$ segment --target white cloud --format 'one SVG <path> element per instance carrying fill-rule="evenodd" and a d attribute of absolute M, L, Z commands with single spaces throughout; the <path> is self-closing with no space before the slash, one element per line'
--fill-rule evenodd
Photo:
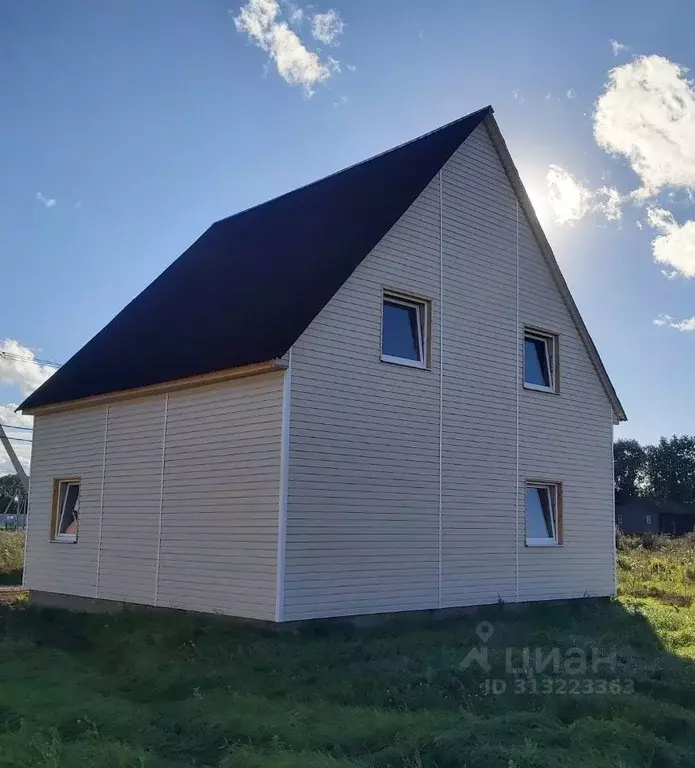
<path fill-rule="evenodd" d="M 654 325 L 662 327 L 669 327 L 684 332 L 695 331 L 695 316 L 678 321 L 674 320 L 670 315 L 662 314 L 652 322 Z"/>
<path fill-rule="evenodd" d="M 609 220 L 616 221 L 622 219 L 622 210 L 623 200 L 617 189 L 604 186 L 598 189 L 594 194 L 594 210 L 602 214 Z"/>
<path fill-rule="evenodd" d="M 348 102 L 348 97 L 344 95 L 342 95 L 334 102 L 334 106 L 341 106 Z"/>
<path fill-rule="evenodd" d="M 45 381 L 56 370 L 52 366 L 39 363 L 32 351 L 15 340 L 7 339 L 0 343 L 0 382 L 18 387 L 22 395 L 27 396 Z"/>
<path fill-rule="evenodd" d="M 614 56 L 618 56 L 622 52 L 629 51 L 629 46 L 620 43 L 614 39 L 610 39 L 609 42 L 611 46 L 612 50 Z"/>
<path fill-rule="evenodd" d="M 549 202 L 555 221 L 560 224 L 572 224 L 590 213 L 598 213 L 610 220 L 619 220 L 622 215 L 622 198 L 616 189 L 605 186 L 595 190 L 588 187 L 574 177 L 571 173 L 556 165 L 551 165 L 546 176 Z"/>
<path fill-rule="evenodd" d="M 36 192 L 36 200 L 43 204 L 46 208 L 50 208 L 56 206 L 57 200 L 53 198 L 49 198 L 45 196 L 40 192 Z"/>
<path fill-rule="evenodd" d="M 280 10 L 278 0 L 249 0 L 234 18 L 236 29 L 247 34 L 252 42 L 266 52 L 275 63 L 279 74 L 289 85 L 300 85 L 307 96 L 311 96 L 315 85 L 327 81 L 336 70 L 335 59 L 324 64 L 316 53 L 308 50 L 297 35 L 286 22 L 279 20 Z"/>
<path fill-rule="evenodd" d="M 293 3 L 288 1 L 285 4 L 287 8 L 288 17 L 291 24 L 297 26 L 301 26 L 304 19 L 304 10 L 300 7 Z"/>
<path fill-rule="evenodd" d="M 556 165 L 551 165 L 546 176 L 550 205 L 555 219 L 559 224 L 570 223 L 582 219 L 592 209 L 592 195 L 588 188 L 575 179 L 573 175 Z"/>
<path fill-rule="evenodd" d="M 566 91 L 566 96 L 568 100 L 573 100 L 577 98 L 577 94 L 575 90 L 576 89 L 570 88 Z"/>
<path fill-rule="evenodd" d="M 512 93 L 512 96 L 515 101 L 522 103 L 524 102 L 524 98 L 523 94 L 520 89 L 514 89 Z"/>
<path fill-rule="evenodd" d="M 669 265 L 681 275 L 690 278 L 695 277 L 695 221 L 688 221 L 681 225 L 676 222 L 672 213 L 662 208 L 651 207 L 647 209 L 647 218 L 650 226 L 662 232 L 651 242 L 655 262 Z M 670 272 L 665 275 L 671 278 Z"/>
<path fill-rule="evenodd" d="M 347 67 L 348 71 L 353 72 L 355 72 L 357 68 L 356 65 L 352 64 L 348 64 Z"/>
<path fill-rule="evenodd" d="M 337 45 L 337 38 L 344 32 L 344 23 L 336 10 L 332 9 L 324 13 L 315 13 L 312 19 L 312 33 L 314 38 L 325 44 L 332 45 Z"/>
<path fill-rule="evenodd" d="M 633 194 L 637 199 L 652 196 L 665 187 L 695 187 L 695 90 L 686 76 L 686 69 L 660 55 L 644 56 L 610 71 L 605 91 L 597 101 L 594 117 L 594 133 L 597 143 L 605 150 L 625 157 L 633 170 L 640 177 L 642 188 Z"/>

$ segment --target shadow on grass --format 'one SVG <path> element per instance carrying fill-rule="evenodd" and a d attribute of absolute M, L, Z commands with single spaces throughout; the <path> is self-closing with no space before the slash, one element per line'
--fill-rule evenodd
<path fill-rule="evenodd" d="M 22 582 L 22 569 L 15 569 L 17 570 L 5 571 L 0 571 L 0 586 L 19 586 Z"/>

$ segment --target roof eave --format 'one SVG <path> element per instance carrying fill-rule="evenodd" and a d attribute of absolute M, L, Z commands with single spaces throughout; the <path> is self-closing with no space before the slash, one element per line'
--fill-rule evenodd
<path fill-rule="evenodd" d="M 199 387 L 286 369 L 288 367 L 287 356 L 255 364 L 237 367 L 145 386 L 90 396 L 72 400 L 49 403 L 27 408 L 20 407 L 16 410 L 26 415 L 36 416 L 93 406 L 109 404 L 116 402 Z"/>

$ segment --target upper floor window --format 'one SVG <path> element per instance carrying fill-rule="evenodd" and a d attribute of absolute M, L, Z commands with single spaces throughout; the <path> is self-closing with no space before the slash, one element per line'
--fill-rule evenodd
<path fill-rule="evenodd" d="M 385 291 L 383 295 L 382 324 L 382 344 L 381 357 L 383 361 L 422 368 L 427 367 L 429 326 L 429 302 L 410 296 Z"/>
<path fill-rule="evenodd" d="M 56 480 L 54 486 L 54 501 L 51 536 L 52 540 L 57 541 L 75 542 L 77 538 L 80 491 L 80 479 Z"/>
<path fill-rule="evenodd" d="M 551 392 L 557 392 L 557 337 L 551 334 L 527 328 L 524 331 L 524 386 L 527 388 Z"/>

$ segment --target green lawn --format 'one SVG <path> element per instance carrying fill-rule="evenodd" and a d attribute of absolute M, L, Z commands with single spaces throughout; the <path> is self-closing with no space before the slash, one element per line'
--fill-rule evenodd
<path fill-rule="evenodd" d="M 308 625 L 293 633 L 244 628 L 224 619 L 129 613 L 113 616 L 89 616 L 17 606 L 0 612 L 0 766 L 82 768 L 214 766 L 218 768 L 356 768 L 368 766 L 518 768 L 523 766 L 606 767 L 695 765 L 695 542 L 657 543 L 655 549 L 635 548 L 631 542 L 621 544 L 621 598 L 616 601 L 582 601 L 563 606 L 535 606 L 520 614 L 494 606 L 471 618 L 384 626 L 368 630 L 324 623 Z M 539 647 L 546 658 L 557 647 L 566 667 L 531 679 L 505 670 L 504 648 Z M 616 655 L 614 668 L 604 663 L 597 672 L 568 669 L 565 653 L 571 648 Z M 495 628 L 487 643 L 492 670 L 462 664 L 471 648 L 483 646 L 475 631 L 484 618 Z M 507 686 L 502 694 L 486 694 L 486 677 Z M 521 651 L 511 653 L 515 666 L 521 665 Z"/>

